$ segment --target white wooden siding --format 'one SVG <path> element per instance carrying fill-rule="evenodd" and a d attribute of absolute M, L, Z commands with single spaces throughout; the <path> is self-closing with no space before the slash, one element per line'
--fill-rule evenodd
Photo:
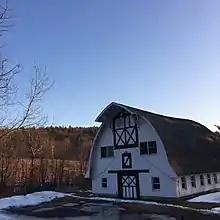
<path fill-rule="evenodd" d="M 201 186 L 200 181 L 200 174 L 193 175 L 195 176 L 196 183 L 196 187 L 192 187 L 190 177 L 194 174 L 185 176 L 186 180 L 186 182 L 187 188 L 185 189 L 182 188 L 181 179 L 181 177 L 178 178 L 177 183 L 177 190 L 178 196 L 187 196 L 189 195 L 198 193 L 208 191 L 213 189 L 220 188 L 220 173 L 216 173 L 217 175 L 218 184 L 214 183 L 214 180 L 213 173 L 209 173 L 211 178 L 211 184 L 208 184 L 207 179 L 207 173 L 203 173 L 204 179 L 204 186 Z"/>
<path fill-rule="evenodd" d="M 173 171 L 168 161 L 166 153 L 163 144 L 160 139 L 158 135 L 151 125 L 141 118 L 138 120 L 139 134 L 139 141 L 152 141 L 156 140 L 157 144 L 158 152 L 156 155 L 140 155 L 139 148 L 131 148 L 125 149 L 115 150 L 115 158 L 101 158 L 100 147 L 107 145 L 113 145 L 113 135 L 112 130 L 108 127 L 104 125 L 102 129 L 93 149 L 93 154 L 91 163 L 92 167 L 92 189 L 93 193 L 104 194 L 118 194 L 117 181 L 117 174 L 109 174 L 108 170 L 122 170 L 121 154 L 124 152 L 128 152 L 132 154 L 132 169 L 149 169 L 150 173 L 143 173 L 139 174 L 140 190 L 140 196 L 154 196 L 175 197 L 177 196 L 176 187 L 176 181 L 171 178 L 176 178 L 176 174 Z M 156 191 L 152 189 L 151 177 L 160 177 L 160 190 Z M 108 181 L 108 188 L 101 188 L 101 178 L 106 177 Z"/>

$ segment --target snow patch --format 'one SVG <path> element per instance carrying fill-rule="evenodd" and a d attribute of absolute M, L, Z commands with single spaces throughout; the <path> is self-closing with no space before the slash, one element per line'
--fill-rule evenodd
<path fill-rule="evenodd" d="M 220 214 L 220 207 L 215 207 L 217 208 L 212 208 L 211 210 L 213 213 Z"/>
<path fill-rule="evenodd" d="M 48 202 L 56 198 L 59 198 L 67 196 L 68 194 L 61 193 L 57 192 L 49 191 L 41 191 L 43 192 L 38 192 L 30 194 L 18 196 L 14 196 L 0 199 L 0 209 L 5 209 L 11 207 L 18 207 L 32 205 L 37 205 L 44 202 Z"/>
<path fill-rule="evenodd" d="M 191 202 L 199 202 L 214 203 L 220 203 L 220 192 L 214 192 L 216 193 L 212 193 L 196 197 L 187 201 Z"/>

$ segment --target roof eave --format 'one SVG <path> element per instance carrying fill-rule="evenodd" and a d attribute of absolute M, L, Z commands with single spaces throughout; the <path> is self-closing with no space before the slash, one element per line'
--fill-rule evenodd
<path fill-rule="evenodd" d="M 123 105 L 115 102 L 111 102 L 110 104 L 106 106 L 103 110 L 97 117 L 95 120 L 95 122 L 103 122 L 103 117 L 105 117 L 105 115 L 110 108 L 115 105 L 116 106 L 124 109 L 132 114 L 134 114 L 134 112 L 133 112 L 127 108 L 125 108 L 127 107 Z"/>

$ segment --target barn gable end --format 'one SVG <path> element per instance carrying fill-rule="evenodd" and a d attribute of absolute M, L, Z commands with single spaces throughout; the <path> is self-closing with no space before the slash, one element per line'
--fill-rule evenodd
<path fill-rule="evenodd" d="M 92 189 L 93 193 L 102 194 L 111 194 L 116 195 L 120 194 L 118 185 L 118 181 L 122 182 L 131 181 L 139 182 L 138 193 L 142 198 L 144 195 L 174 197 L 176 196 L 176 180 L 175 182 L 176 175 L 169 164 L 163 144 L 158 134 L 151 124 L 143 117 L 137 115 L 123 107 L 112 105 L 106 111 L 102 112 L 100 117 L 96 118 L 103 123 L 95 139 L 91 153 L 87 177 L 90 175 L 93 182 L 92 184 L 93 188 Z M 149 142 L 156 143 L 157 147 L 157 153 L 150 155 L 140 153 L 140 144 L 147 143 Z M 114 157 L 108 156 L 102 159 L 102 152 L 101 148 L 111 146 L 114 148 Z M 160 190 L 152 190 L 152 179 L 158 177 L 160 181 Z M 120 138 L 124 126 L 127 127 L 125 131 L 126 135 Z M 108 181 L 108 187 L 103 187 L 103 179 Z M 122 179 L 130 175 L 130 176 L 136 180 L 130 180 Z M 130 161 L 131 164 L 123 164 L 123 160 Z M 126 115 L 126 119 L 122 117 Z M 150 187 L 146 187 L 147 184 Z"/>

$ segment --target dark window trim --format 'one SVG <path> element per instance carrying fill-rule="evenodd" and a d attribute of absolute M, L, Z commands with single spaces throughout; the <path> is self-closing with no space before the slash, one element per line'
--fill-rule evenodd
<path fill-rule="evenodd" d="M 114 147 L 112 146 L 102 146 L 101 149 L 101 158 L 109 158 L 114 157 Z M 111 148 L 112 148 L 110 152 L 109 149 Z"/>
<path fill-rule="evenodd" d="M 141 142 L 140 145 L 140 155 L 148 155 L 149 154 L 148 143 L 146 140 L 145 142 Z"/>
<path fill-rule="evenodd" d="M 122 167 L 123 169 L 128 168 L 132 168 L 132 157 L 131 153 L 126 152 L 122 154 Z M 125 162 L 125 158 L 127 157 L 127 159 Z M 126 164 L 127 161 L 128 164 Z"/>
<path fill-rule="evenodd" d="M 153 191 L 157 191 L 160 190 L 160 178 L 158 177 L 152 177 L 152 189 Z"/>
<path fill-rule="evenodd" d="M 149 155 L 156 154 L 157 154 L 157 144 L 156 140 L 152 141 L 148 141 L 148 149 Z"/>
<path fill-rule="evenodd" d="M 102 183 L 102 188 L 107 188 L 108 184 L 107 183 L 107 178 L 102 178 L 102 182 L 101 185 Z"/>
<path fill-rule="evenodd" d="M 134 123 L 131 123 L 131 120 L 132 114 L 124 110 L 123 111 L 117 114 L 113 119 L 113 132 L 114 146 L 115 150 L 119 149 L 132 148 L 138 148 L 138 142 L 139 144 L 138 137 L 138 133 L 137 124 L 135 120 Z M 118 119 L 122 119 L 123 126 L 121 127 L 116 127 L 116 122 Z M 118 131 L 122 131 L 124 133 L 120 134 L 122 133 L 119 134 Z M 128 121 L 128 126 L 126 122 L 126 121 Z M 132 129 L 132 131 L 128 130 L 131 129 Z"/>
<path fill-rule="evenodd" d="M 154 141 L 148 141 L 140 142 L 140 155 L 157 155 L 158 153 L 157 143 L 155 139 Z"/>

